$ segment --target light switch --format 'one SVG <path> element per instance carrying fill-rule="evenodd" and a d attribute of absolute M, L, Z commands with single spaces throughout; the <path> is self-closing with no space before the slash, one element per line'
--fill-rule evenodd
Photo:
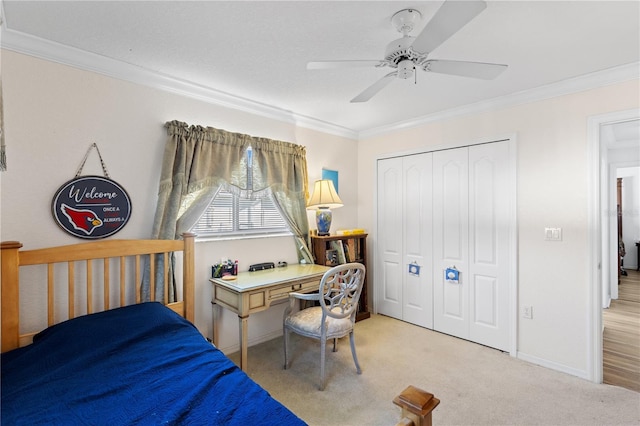
<path fill-rule="evenodd" d="M 545 240 L 548 241 L 562 241 L 562 228 L 545 228 Z"/>

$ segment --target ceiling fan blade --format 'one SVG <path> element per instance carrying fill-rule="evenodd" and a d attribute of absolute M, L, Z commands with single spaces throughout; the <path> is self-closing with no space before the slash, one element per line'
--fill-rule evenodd
<path fill-rule="evenodd" d="M 397 70 L 386 75 L 377 81 L 351 100 L 350 102 L 353 103 L 365 102 L 372 98 L 376 94 L 390 83 L 397 75 Z"/>
<path fill-rule="evenodd" d="M 420 53 L 430 53 L 474 18 L 487 7 L 485 1 L 460 1 L 450 0 L 444 2 L 440 8 L 417 37 L 412 45 L 413 50 Z"/>
<path fill-rule="evenodd" d="M 495 78 L 508 68 L 508 66 L 503 64 L 472 62 L 464 61 L 442 60 L 426 60 L 423 67 L 425 71 L 439 73 L 490 80 Z"/>
<path fill-rule="evenodd" d="M 380 65 L 383 62 L 379 60 L 344 60 L 340 61 L 323 61 L 309 62 L 307 65 L 307 69 L 311 70 L 316 69 L 340 69 L 345 68 L 368 67 L 372 67 Z"/>

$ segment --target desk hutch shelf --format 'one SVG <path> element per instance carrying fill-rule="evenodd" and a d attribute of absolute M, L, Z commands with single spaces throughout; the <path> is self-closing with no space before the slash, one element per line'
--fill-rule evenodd
<path fill-rule="evenodd" d="M 313 256 L 316 264 L 328 266 L 335 266 L 339 264 L 351 262 L 357 262 L 362 264 L 366 267 L 367 252 L 366 251 L 366 239 L 368 234 L 362 234 L 342 235 L 320 236 L 311 235 Z M 365 279 L 360 299 L 360 304 L 356 317 L 356 322 L 370 317 L 368 307 L 368 294 L 367 273 Z"/>

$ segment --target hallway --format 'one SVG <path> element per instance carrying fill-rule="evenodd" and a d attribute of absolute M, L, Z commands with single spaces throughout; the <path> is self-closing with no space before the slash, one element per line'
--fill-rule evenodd
<path fill-rule="evenodd" d="M 603 382 L 609 384 L 623 387 L 640 392 L 640 272 L 633 270 L 627 270 L 628 276 L 621 276 L 619 287 L 619 298 L 612 301 L 609 308 L 603 310 Z"/>

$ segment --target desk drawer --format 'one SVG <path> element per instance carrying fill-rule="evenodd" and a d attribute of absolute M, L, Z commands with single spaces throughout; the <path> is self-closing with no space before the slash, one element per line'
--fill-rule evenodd
<path fill-rule="evenodd" d="M 213 288 L 213 297 L 212 302 L 224 305 L 226 307 L 236 313 L 240 313 L 242 299 L 240 295 L 223 287 L 215 286 Z"/>
<path fill-rule="evenodd" d="M 312 278 L 295 284 L 284 286 L 277 288 L 269 290 L 269 300 L 275 300 L 287 298 L 289 293 L 294 292 L 309 293 L 307 292 L 317 291 L 320 282 L 320 278 Z"/>

